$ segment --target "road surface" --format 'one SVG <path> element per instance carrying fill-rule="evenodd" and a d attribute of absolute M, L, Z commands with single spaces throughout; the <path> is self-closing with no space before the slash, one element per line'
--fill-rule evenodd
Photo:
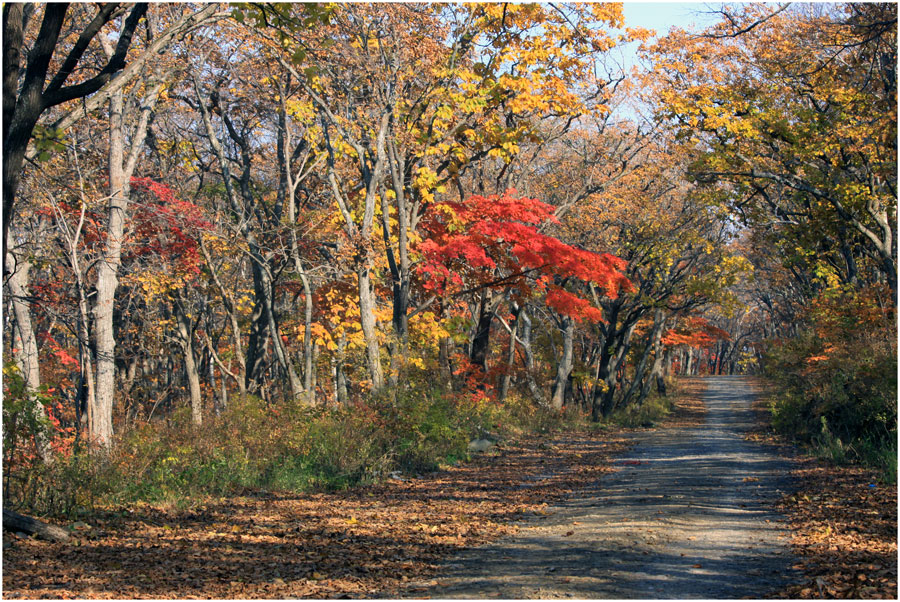
<path fill-rule="evenodd" d="M 413 596 L 439 598 L 560 598 L 601 599 L 642 598 L 763 598 L 798 577 L 790 567 L 796 562 L 789 549 L 786 529 L 772 508 L 774 500 L 792 491 L 788 463 L 771 448 L 743 438 L 753 422 L 753 393 L 747 381 L 739 377 L 709 377 L 704 399 L 708 412 L 702 426 L 667 428 L 636 433 L 634 447 L 615 463 L 620 468 L 543 519 L 527 524 L 514 536 L 456 555 L 435 577 L 437 585 Z"/>

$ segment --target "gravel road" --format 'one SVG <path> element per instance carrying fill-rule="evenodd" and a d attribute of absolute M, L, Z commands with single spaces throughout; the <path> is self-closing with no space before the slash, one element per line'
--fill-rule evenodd
<path fill-rule="evenodd" d="M 436 576 L 437 585 L 414 597 L 451 598 L 687 599 L 761 598 L 798 577 L 790 567 L 796 562 L 789 549 L 786 529 L 771 506 L 778 497 L 792 491 L 788 464 L 771 448 L 744 439 L 743 434 L 752 424 L 753 393 L 748 383 L 740 377 L 709 377 L 704 399 L 708 411 L 703 426 L 667 428 L 636 433 L 633 448 L 615 463 L 620 468 L 572 500 L 552 510 L 549 516 L 525 524 L 518 534 L 483 547 L 464 551 L 446 564 Z"/>

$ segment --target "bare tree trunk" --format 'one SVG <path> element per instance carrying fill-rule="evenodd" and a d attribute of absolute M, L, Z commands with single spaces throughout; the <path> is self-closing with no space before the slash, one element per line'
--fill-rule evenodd
<path fill-rule="evenodd" d="M 349 398 L 347 381 L 344 366 L 345 359 L 344 355 L 346 346 L 346 335 L 342 332 L 337 342 L 337 347 L 335 374 L 335 394 L 337 403 L 340 405 L 346 404 Z"/>
<path fill-rule="evenodd" d="M 303 264 L 299 248 L 296 228 L 297 218 L 297 189 L 312 170 L 311 166 L 304 172 L 302 167 L 296 175 L 293 170 L 291 157 L 306 150 L 307 158 L 312 150 L 303 138 L 293 152 L 293 142 L 287 108 L 287 90 L 282 87 L 280 91 L 280 100 L 279 123 L 280 134 L 277 147 L 280 166 L 280 176 L 279 195 L 284 197 L 288 212 L 288 222 L 290 226 L 290 251 L 295 269 L 303 285 L 305 301 L 304 323 L 305 329 L 303 351 L 304 362 L 303 379 L 304 401 L 309 404 L 315 404 L 314 368 L 313 347 L 311 332 L 313 310 L 312 287 Z M 301 160 L 301 165 L 307 161 Z"/>
<path fill-rule="evenodd" d="M 279 327 L 275 319 L 274 298 L 274 290 L 271 277 L 265 266 L 261 264 L 260 269 L 263 276 L 263 300 L 266 319 L 277 360 L 285 373 L 290 387 L 292 399 L 300 399 L 303 395 L 303 388 L 299 377 L 282 339 Z"/>
<path fill-rule="evenodd" d="M 526 384 L 533 399 L 540 404 L 545 404 L 546 400 L 536 382 L 534 372 L 534 355 L 532 347 L 532 323 L 525 307 L 523 306 L 519 314 L 517 321 L 521 321 L 521 325 L 520 329 L 521 333 L 520 341 L 522 345 L 525 366 Z"/>
<path fill-rule="evenodd" d="M 658 308 L 655 313 L 654 317 L 653 348 L 654 360 L 649 374 L 641 389 L 638 404 L 641 405 L 648 395 L 654 380 L 661 395 L 665 396 L 665 384 L 661 374 L 663 361 L 663 348 L 661 340 L 663 331 L 665 327 L 666 319 L 662 309 Z"/>
<path fill-rule="evenodd" d="M 7 271 L 9 275 L 7 282 L 16 323 L 16 330 L 19 340 L 14 346 L 14 356 L 23 376 L 27 391 L 32 392 L 37 391 L 41 384 L 38 355 L 38 349 L 31 319 L 31 311 L 28 300 L 29 296 L 28 289 L 31 264 L 23 259 L 18 259 L 10 252 L 6 256 Z"/>
<path fill-rule="evenodd" d="M 473 364 L 480 367 L 483 371 L 487 372 L 487 356 L 489 351 L 491 326 L 497 309 L 504 297 L 497 295 L 493 295 L 491 289 L 485 289 L 482 294 L 481 301 L 479 305 L 479 316 L 472 342 L 470 358 Z"/>
<path fill-rule="evenodd" d="M 449 389 L 452 388 L 452 379 L 451 352 L 453 343 L 451 337 L 445 337 L 439 340 L 439 366 L 441 382 L 442 386 Z"/>
<path fill-rule="evenodd" d="M 152 113 L 163 84 L 161 79 L 147 86 L 144 104 L 139 108 L 138 121 L 130 134 L 131 147 L 126 157 L 125 140 L 124 91 L 120 89 L 112 94 L 109 101 L 109 193 L 106 239 L 102 257 L 97 266 L 97 295 L 94 309 L 95 323 L 96 371 L 95 385 L 96 389 L 95 405 L 89 412 L 89 433 L 92 439 L 105 448 L 110 445 L 113 432 L 112 416 L 115 391 L 115 352 L 114 309 L 122 247 L 130 190 L 130 180 L 140 157 Z M 101 42 L 107 55 L 111 55 L 113 51 L 107 39 L 102 37 Z"/>
<path fill-rule="evenodd" d="M 615 408 L 615 395 L 618 373 L 624 362 L 625 357 L 635 326 L 635 322 L 621 330 L 615 337 L 613 342 L 603 344 L 608 346 L 601 355 L 601 362 L 598 368 L 598 379 L 603 382 L 603 388 L 598 388 L 599 398 L 595 393 L 593 415 L 598 419 L 597 413 L 607 417 Z M 615 323 L 610 318 L 610 326 L 614 328 Z"/>
<path fill-rule="evenodd" d="M 362 265 L 357 269 L 359 296 L 360 319 L 366 350 L 367 367 L 374 391 L 384 388 L 384 378 L 381 364 L 379 343 L 377 335 L 377 324 L 375 314 L 375 300 L 368 265 Z"/>
<path fill-rule="evenodd" d="M 109 197 L 105 247 L 102 258 L 97 267 L 97 295 L 94 310 L 95 322 L 96 370 L 96 392 L 95 407 L 89 410 L 89 433 L 92 440 L 105 447 L 110 444 L 113 433 L 112 415 L 115 391 L 115 358 L 114 305 L 118 281 L 118 269 L 120 264 L 130 183 L 125 167 L 123 100 L 124 95 L 120 90 L 110 99 L 109 134 Z"/>
<path fill-rule="evenodd" d="M 634 373 L 632 382 L 621 401 L 621 406 L 626 406 L 636 392 L 640 391 L 639 399 L 638 403 L 642 403 L 647 393 L 644 393 L 645 388 L 649 393 L 649 385 L 652 375 L 646 379 L 646 386 L 644 382 L 647 366 L 651 353 L 658 350 L 658 346 L 665 323 L 662 310 L 661 308 L 657 308 L 654 313 L 654 322 L 651 332 L 648 337 L 646 345 Z"/>
<path fill-rule="evenodd" d="M 502 377 L 500 391 L 498 401 L 502 402 L 508 395 L 512 379 L 512 373 L 515 361 L 517 336 L 519 331 L 519 316 L 522 308 L 514 304 L 513 307 L 513 321 L 510 327 L 510 340 L 508 348 L 506 363 L 506 368 Z"/>
<path fill-rule="evenodd" d="M 313 383 L 315 376 L 315 367 L 313 353 L 313 345 L 311 333 L 311 327 L 314 307 L 313 306 L 312 291 L 309 280 L 305 272 L 300 271 L 300 276 L 304 291 L 305 300 L 304 323 L 305 327 L 304 332 L 304 387 L 308 396 L 307 402 L 310 404 L 315 404 L 315 393 Z M 302 264 L 297 267 L 302 268 Z"/>
<path fill-rule="evenodd" d="M 81 410 L 79 406 L 79 419 L 89 417 L 92 408 L 96 407 L 96 390 L 94 380 L 95 361 L 90 347 L 89 314 L 89 306 L 82 282 L 78 283 L 79 296 L 79 322 L 78 326 L 79 336 L 79 353 L 81 376 L 80 391 L 83 387 L 83 397 L 87 411 L 87 415 L 81 416 Z"/>
<path fill-rule="evenodd" d="M 37 392 L 41 384 L 37 343 L 31 319 L 31 312 L 28 300 L 29 275 L 31 264 L 23 259 L 17 260 L 10 251 L 6 256 L 7 272 L 9 276 L 7 281 L 15 318 L 15 330 L 18 334 L 19 342 L 14 344 L 14 357 L 22 373 L 26 390 L 30 394 Z M 50 456 L 49 441 L 45 432 L 39 431 L 34 434 L 38 454 L 44 460 L 49 462 Z M 44 408 L 37 398 L 33 398 L 28 407 L 34 418 L 44 417 Z"/>
<path fill-rule="evenodd" d="M 574 320 L 569 317 L 563 317 L 563 333 L 562 354 L 558 364 L 553 386 L 551 398 L 551 407 L 556 410 L 561 410 L 565 401 L 565 393 L 567 384 L 574 365 Z"/>
<path fill-rule="evenodd" d="M 202 425 L 202 398 L 199 373 L 194 352 L 193 337 L 193 331 L 191 320 L 186 314 L 178 301 L 173 304 L 179 338 L 185 362 L 185 370 L 188 382 L 192 417 L 193 424 Z"/>
<path fill-rule="evenodd" d="M 655 379 L 658 394 L 663 397 L 667 397 L 666 380 L 666 376 L 669 372 L 669 365 L 671 361 L 671 354 L 669 349 L 665 348 L 661 350 L 662 357 L 658 367 L 656 362 L 654 363 Z"/>

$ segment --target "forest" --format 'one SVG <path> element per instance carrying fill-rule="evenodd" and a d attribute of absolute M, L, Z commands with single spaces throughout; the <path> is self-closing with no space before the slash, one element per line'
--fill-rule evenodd
<path fill-rule="evenodd" d="M 466 461 L 476 442 L 509 439 L 576 420 L 598 430 L 614 420 L 633 426 L 653 423 L 685 376 L 756 374 L 772 387 L 771 424 L 818 456 L 873 468 L 891 483 L 897 463 L 897 11 L 895 3 L 721 5 L 713 24 L 697 31 L 654 32 L 626 24 L 621 4 L 402 3 L 380 4 L 5 3 L 3 7 L 3 506 L 26 514 L 74 518 L 95 508 L 186 500 L 253 490 L 302 491 L 344 489 Z"/>

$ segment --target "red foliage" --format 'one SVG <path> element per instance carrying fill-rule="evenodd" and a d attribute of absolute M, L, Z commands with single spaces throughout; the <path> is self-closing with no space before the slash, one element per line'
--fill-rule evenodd
<path fill-rule="evenodd" d="M 587 300 L 577 296 L 562 289 L 556 289 L 548 292 L 546 296 L 546 304 L 559 313 L 570 317 L 579 322 L 586 320 L 593 322 L 604 322 L 601 310 L 595 307 Z"/>
<path fill-rule="evenodd" d="M 668 330 L 662 338 L 662 343 L 669 347 L 683 345 L 696 348 L 707 348 L 713 345 L 718 340 L 730 340 L 730 335 L 725 331 L 710 324 L 706 319 L 699 317 L 689 317 L 675 328 Z"/>
<path fill-rule="evenodd" d="M 460 294 L 466 290 L 487 287 L 513 290 L 516 295 L 524 297 L 535 291 L 548 291 L 547 303 L 557 311 L 579 320 L 600 321 L 600 311 L 590 306 L 590 302 L 566 291 L 553 281 L 557 278 L 572 278 L 599 286 L 607 296 L 614 297 L 622 290 L 631 290 L 631 284 L 621 272 L 625 266 L 625 261 L 609 254 L 599 254 L 574 247 L 539 231 L 539 225 L 556 222 L 552 206 L 534 199 L 516 198 L 514 190 L 508 190 L 504 195 L 474 196 L 463 202 L 442 202 L 433 206 L 422 223 L 427 235 L 417 249 L 423 259 L 417 271 L 426 290 L 444 296 Z"/>
<path fill-rule="evenodd" d="M 201 263 L 198 240 L 201 230 L 213 228 L 211 224 L 204 219 L 202 209 L 194 204 L 177 198 L 174 191 L 166 185 L 147 178 L 132 178 L 131 183 L 132 189 L 136 194 L 145 193 L 146 201 L 138 204 L 133 216 L 135 246 L 130 253 L 130 258 L 151 255 L 174 260 L 179 268 L 175 270 L 199 275 Z"/>

